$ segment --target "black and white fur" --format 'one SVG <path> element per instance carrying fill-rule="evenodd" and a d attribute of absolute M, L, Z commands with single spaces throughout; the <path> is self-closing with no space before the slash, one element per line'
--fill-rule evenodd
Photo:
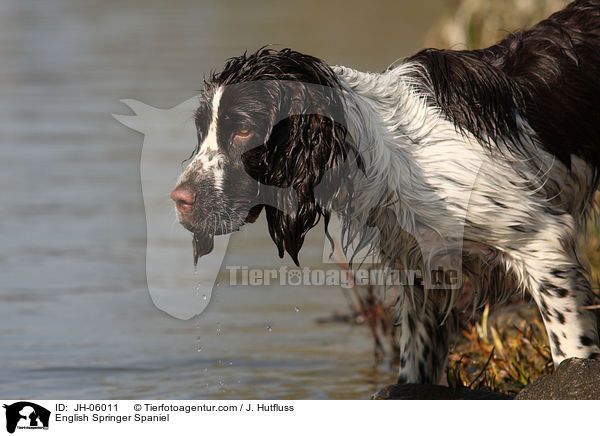
<path fill-rule="evenodd" d="M 384 261 L 409 269 L 423 269 L 439 253 L 459 252 L 462 269 L 473 288 L 472 305 L 475 309 L 486 301 L 497 302 L 520 289 L 528 290 L 540 309 L 549 337 L 555 365 L 568 357 L 600 358 L 599 342 L 594 312 L 581 308 L 592 303 L 589 268 L 581 258 L 578 236 L 585 231 L 586 219 L 592 215 L 600 171 L 600 0 L 579 0 L 528 30 L 510 35 L 495 46 L 475 51 L 424 50 L 382 73 L 365 73 L 341 66 L 330 67 L 318 59 L 286 49 L 279 51 L 264 49 L 229 60 L 223 71 L 209 79 L 196 117 L 199 144 L 192 161 L 181 176 L 173 195 L 181 223 L 201 240 L 233 231 L 256 218 L 264 205 L 270 232 L 281 256 L 286 250 L 296 262 L 306 233 L 324 217 L 326 225 L 331 213 L 340 215 L 347 238 L 369 240 L 365 223 L 378 228 L 384 238 L 378 254 Z M 401 352 L 399 382 L 438 383 L 446 365 L 450 330 L 459 309 L 457 291 L 432 292 L 427 285 L 401 288 L 399 312 Z M 262 185 L 292 189 L 297 195 L 298 209 L 283 211 L 272 203 L 258 201 Z M 355 163 L 351 179 L 362 181 L 346 187 L 347 178 L 330 176 L 350 161 Z M 327 177 L 326 196 L 314 193 Z M 437 240 L 444 249 L 425 245 Z"/>

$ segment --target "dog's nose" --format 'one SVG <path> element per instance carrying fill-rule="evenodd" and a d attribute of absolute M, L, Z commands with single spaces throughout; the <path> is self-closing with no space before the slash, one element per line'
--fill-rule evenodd
<path fill-rule="evenodd" d="M 180 213 L 185 214 L 190 212 L 195 201 L 195 195 L 189 187 L 185 185 L 181 185 L 183 186 L 176 187 L 172 192 L 170 196 L 173 201 L 175 202 L 176 208 Z"/>

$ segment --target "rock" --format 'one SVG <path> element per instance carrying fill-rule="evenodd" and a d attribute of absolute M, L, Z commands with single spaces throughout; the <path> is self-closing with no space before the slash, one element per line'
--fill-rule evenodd
<path fill-rule="evenodd" d="M 600 360 L 572 358 L 563 361 L 558 367 L 553 374 L 541 377 L 523 389 L 514 399 L 535 400 L 564 399 L 600 399 Z M 473 390 L 466 388 L 454 388 L 438 385 L 412 384 L 401 384 L 399 385 L 391 385 L 381 389 L 373 395 L 371 399 L 424 400 L 483 400 L 490 399 L 495 400 L 512 399 L 511 396 L 499 393 Z"/>
<path fill-rule="evenodd" d="M 488 400 L 508 400 L 513 397 L 499 393 L 473 390 L 466 388 L 459 388 L 457 389 L 439 385 L 415 384 L 400 384 L 398 385 L 391 385 L 381 389 L 372 396 L 371 399 L 380 400 Z"/>
<path fill-rule="evenodd" d="M 520 400 L 577 399 L 600 399 L 600 360 L 595 360 L 575 358 L 563 360 L 553 374 L 543 376 L 533 382 L 522 390 L 515 398 Z"/>

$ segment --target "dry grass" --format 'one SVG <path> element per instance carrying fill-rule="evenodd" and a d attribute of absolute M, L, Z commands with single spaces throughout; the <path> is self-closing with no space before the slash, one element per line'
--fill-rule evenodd
<path fill-rule="evenodd" d="M 452 387 L 465 387 L 508 394 L 515 394 L 530 383 L 541 376 L 552 372 L 553 366 L 548 340 L 542 320 L 536 307 L 532 304 L 521 303 L 506 309 L 494 318 L 490 319 L 488 305 L 479 320 L 470 322 L 460 333 L 455 345 L 450 350 L 448 367 L 446 373 L 448 384 Z M 600 310 L 600 292 L 596 290 L 594 305 L 587 310 Z"/>
<path fill-rule="evenodd" d="M 431 29 L 427 37 L 427 46 L 442 48 L 465 49 L 482 48 L 494 44 L 511 32 L 529 27 L 568 4 L 568 0 L 453 0 L 453 12 L 447 16 L 443 17 L 439 23 Z"/>
<path fill-rule="evenodd" d="M 550 349 L 542 321 L 533 310 L 522 310 L 528 319 L 522 319 L 523 313 L 519 314 L 506 324 L 489 320 L 489 307 L 486 307 L 480 321 L 471 323 L 462 331 L 461 337 L 451 351 L 449 357 L 449 363 L 446 373 L 449 386 L 456 387 L 466 387 L 509 394 L 515 394 L 532 381 L 543 375 L 551 373 L 553 368 Z"/>

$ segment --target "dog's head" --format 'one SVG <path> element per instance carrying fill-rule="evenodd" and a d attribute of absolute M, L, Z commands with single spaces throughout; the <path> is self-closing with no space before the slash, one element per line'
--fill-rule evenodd
<path fill-rule="evenodd" d="M 230 59 L 221 73 L 213 74 L 203 90 L 199 107 L 195 115 L 198 143 L 191 160 L 171 194 L 181 224 L 194 234 L 194 259 L 211 251 L 214 236 L 235 231 L 248 222 L 253 222 L 265 208 L 270 234 L 282 257 L 286 250 L 296 263 L 306 234 L 323 216 L 328 219 L 328 199 L 315 199 L 315 187 L 322 183 L 327 174 L 342 164 L 347 154 L 343 99 L 339 82 L 331 68 L 318 59 L 287 49 L 279 51 L 261 49 L 255 53 Z"/>

